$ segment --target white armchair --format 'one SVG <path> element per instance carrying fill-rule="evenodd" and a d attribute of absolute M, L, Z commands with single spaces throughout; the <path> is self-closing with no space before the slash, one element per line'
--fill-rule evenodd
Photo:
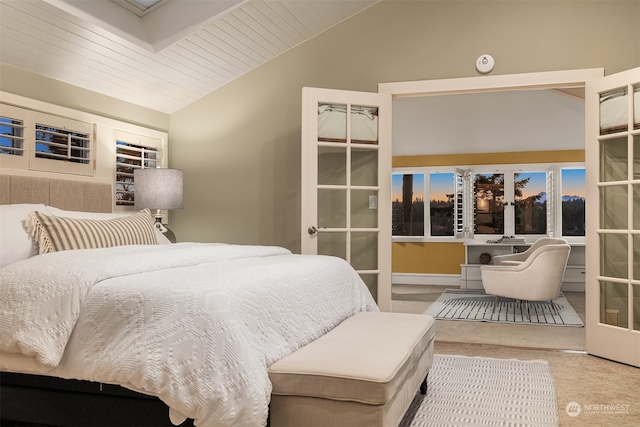
<path fill-rule="evenodd" d="M 551 301 L 559 295 L 566 266 L 571 248 L 568 244 L 553 244 L 538 247 L 523 261 L 513 265 L 488 265 L 480 267 L 482 283 L 487 294 L 495 295 L 494 312 L 499 297 L 502 297 L 525 301 L 528 314 L 528 301 Z"/>
<path fill-rule="evenodd" d="M 518 253 L 509 254 L 501 255 L 497 255 L 493 257 L 493 265 L 506 264 L 515 265 L 524 261 L 538 248 L 545 245 L 558 244 L 567 244 L 567 240 L 560 238 L 548 237 L 544 237 L 537 240 L 525 251 Z"/>

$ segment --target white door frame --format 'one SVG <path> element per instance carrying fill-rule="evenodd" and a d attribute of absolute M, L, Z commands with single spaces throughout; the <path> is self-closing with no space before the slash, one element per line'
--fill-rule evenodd
<path fill-rule="evenodd" d="M 604 78 L 604 68 L 583 69 L 504 75 L 497 75 L 461 78 L 402 82 L 380 83 L 377 92 L 389 94 L 393 97 L 408 97 L 463 94 L 523 90 L 530 90 L 570 88 L 584 88 L 587 81 Z M 380 204 L 384 204 L 385 200 L 380 200 Z M 391 199 L 385 202 L 391 204 Z M 392 242 L 388 242 L 390 247 Z"/>
<path fill-rule="evenodd" d="M 383 83 L 378 84 L 378 92 L 390 94 L 394 97 L 403 97 L 490 92 L 521 90 L 584 87 L 586 81 L 604 77 L 604 68 L 585 69 L 558 71 L 474 77 L 405 82 Z"/>

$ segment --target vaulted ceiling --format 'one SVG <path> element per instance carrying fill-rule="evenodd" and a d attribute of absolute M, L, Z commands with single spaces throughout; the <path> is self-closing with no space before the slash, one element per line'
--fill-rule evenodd
<path fill-rule="evenodd" d="M 0 62 L 119 99 L 166 113 L 173 113 L 218 88 L 378 2 L 374 0 L 325 1 L 319 0 L 164 0 L 155 5 L 153 0 L 0 0 Z"/>

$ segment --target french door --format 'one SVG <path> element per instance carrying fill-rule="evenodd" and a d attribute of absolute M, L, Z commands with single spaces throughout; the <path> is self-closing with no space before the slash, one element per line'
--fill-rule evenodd
<path fill-rule="evenodd" d="M 585 94 L 586 120 L 587 217 L 586 238 L 586 341 L 587 353 L 635 366 L 640 368 L 640 68 L 586 82 Z"/>
<path fill-rule="evenodd" d="M 313 88 L 303 88 L 302 99 L 301 247 L 301 253 L 338 256 L 349 262 L 365 282 L 382 311 L 391 311 L 391 95 Z"/>

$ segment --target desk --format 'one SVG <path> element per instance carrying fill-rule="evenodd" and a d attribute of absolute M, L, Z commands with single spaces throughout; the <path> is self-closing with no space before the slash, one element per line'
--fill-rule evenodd
<path fill-rule="evenodd" d="M 526 250 L 532 243 L 521 244 L 485 243 L 471 241 L 473 242 L 465 242 L 465 263 L 461 265 L 460 289 L 483 289 L 481 278 L 480 267 L 484 264 L 480 261 L 481 256 L 486 259 L 488 254 L 491 259 L 497 255 L 501 255 L 522 252 Z M 572 292 L 584 292 L 585 288 L 585 243 L 570 243 L 571 251 L 563 280 L 562 290 Z M 488 264 L 492 264 L 491 260 Z"/>

